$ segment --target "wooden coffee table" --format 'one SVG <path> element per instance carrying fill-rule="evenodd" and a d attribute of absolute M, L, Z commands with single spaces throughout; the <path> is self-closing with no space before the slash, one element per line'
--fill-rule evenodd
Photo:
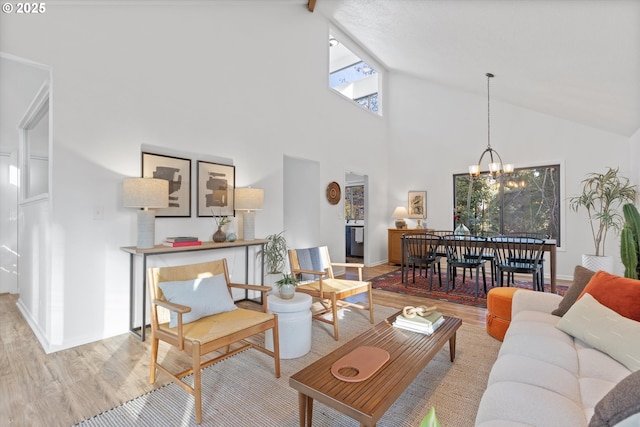
<path fill-rule="evenodd" d="M 314 399 L 360 422 L 361 426 L 375 426 L 377 421 L 404 391 L 445 344 L 449 342 L 450 359 L 453 363 L 455 355 L 456 332 L 463 322 L 457 318 L 445 317 L 445 322 L 430 336 L 395 328 L 392 324 L 399 312 L 290 377 L 289 384 L 299 392 L 300 427 L 311 427 Z M 336 361 L 359 346 L 370 346 L 382 348 L 390 353 L 390 359 L 373 376 L 362 382 L 345 382 L 334 377 L 331 372 L 331 366 Z"/>

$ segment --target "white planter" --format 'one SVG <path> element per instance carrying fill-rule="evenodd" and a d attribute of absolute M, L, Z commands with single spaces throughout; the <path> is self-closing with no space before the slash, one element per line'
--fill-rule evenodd
<path fill-rule="evenodd" d="M 598 256 L 592 255 L 582 254 L 582 266 L 596 272 L 600 270 L 603 270 L 609 273 L 613 274 L 614 266 L 614 260 L 613 256 Z"/>

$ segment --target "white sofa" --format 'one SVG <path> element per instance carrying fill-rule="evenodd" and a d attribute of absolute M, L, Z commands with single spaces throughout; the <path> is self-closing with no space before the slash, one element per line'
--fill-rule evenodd
<path fill-rule="evenodd" d="M 513 427 L 517 426 L 564 427 L 588 426 L 593 415 L 595 405 L 621 381 L 630 375 L 632 371 L 606 354 L 554 327 L 561 318 L 550 313 L 557 308 L 562 297 L 553 294 L 523 290 L 515 293 L 512 305 L 512 319 L 497 359 L 491 371 L 487 387 L 482 397 L 476 419 L 476 427 Z M 640 426 L 640 415 L 633 415 L 616 426 Z"/>

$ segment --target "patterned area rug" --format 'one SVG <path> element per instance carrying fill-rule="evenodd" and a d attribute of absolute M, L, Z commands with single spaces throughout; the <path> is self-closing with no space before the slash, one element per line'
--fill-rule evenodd
<path fill-rule="evenodd" d="M 346 308 L 340 312 L 340 342 L 333 339 L 331 326 L 317 321 L 313 322 L 313 339 L 311 352 L 300 358 L 281 361 L 281 377 L 276 379 L 273 374 L 273 360 L 253 348 L 206 368 L 203 372 L 203 421 L 200 427 L 243 427 L 250 426 L 273 427 L 298 426 L 298 394 L 289 384 L 289 377 L 319 358 L 371 327 L 367 311 Z M 382 427 L 416 427 L 433 406 L 442 425 L 448 427 L 473 427 L 482 392 L 486 387 L 489 372 L 496 358 L 501 343 L 488 335 L 483 327 L 463 324 L 457 332 L 456 357 L 452 364 L 449 359 L 449 350 L 446 344 L 377 423 Z M 78 427 L 147 426 L 197 427 L 194 416 L 194 399 L 175 384 L 171 383 L 82 422 Z M 317 427 L 351 427 L 359 425 L 356 421 L 317 401 L 313 406 L 313 425 Z M 397 309 L 375 305 L 374 310 L 376 324 L 394 313 Z"/>
<path fill-rule="evenodd" d="M 449 289 L 449 293 L 446 292 L 446 272 L 442 271 L 442 287 L 440 287 L 437 272 L 434 276 L 432 290 L 429 290 L 430 275 L 425 278 L 423 269 L 421 276 L 416 269 L 415 283 L 413 283 L 413 276 L 410 270 L 407 284 L 402 283 L 401 270 L 399 269 L 370 279 L 374 288 L 414 296 L 423 297 L 477 307 L 486 308 L 486 297 L 483 286 L 482 278 L 480 276 L 478 298 L 475 297 L 475 276 L 470 279 L 467 272 L 466 280 L 463 284 L 461 270 L 458 271 L 458 275 L 455 279 L 455 286 Z M 515 283 L 510 285 L 520 288 L 532 290 L 532 282 L 516 277 Z M 563 296 L 569 287 L 556 285 L 556 293 Z M 492 288 L 491 275 L 487 271 L 487 292 Z M 550 292 L 550 284 L 545 282 L 545 292 Z"/>

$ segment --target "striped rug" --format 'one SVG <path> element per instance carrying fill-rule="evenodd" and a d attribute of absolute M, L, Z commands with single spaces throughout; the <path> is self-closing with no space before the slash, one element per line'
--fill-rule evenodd
<path fill-rule="evenodd" d="M 294 427 L 298 425 L 298 393 L 287 384 L 290 376 L 370 327 L 367 310 L 341 310 L 340 331 L 341 340 L 337 343 L 332 337 L 331 325 L 313 321 L 313 343 L 311 352 L 301 358 L 281 361 L 281 378 L 274 378 L 272 359 L 255 350 L 248 350 L 205 369 L 203 376 L 203 421 L 201 426 L 234 427 L 258 426 L 263 427 Z M 450 363 L 448 345 L 442 349 L 378 423 L 378 427 L 416 427 L 433 405 L 442 425 L 449 427 L 468 427 L 473 426 L 480 398 L 485 388 L 490 369 L 497 355 L 501 343 L 488 336 L 483 327 L 464 324 L 457 332 L 456 361 Z M 175 384 L 169 384 L 77 424 L 82 427 L 131 426 L 195 426 L 194 399 Z M 356 421 L 320 403 L 314 403 L 313 426 L 320 427 L 359 426 Z M 398 310 L 375 305 L 376 324 Z"/>

